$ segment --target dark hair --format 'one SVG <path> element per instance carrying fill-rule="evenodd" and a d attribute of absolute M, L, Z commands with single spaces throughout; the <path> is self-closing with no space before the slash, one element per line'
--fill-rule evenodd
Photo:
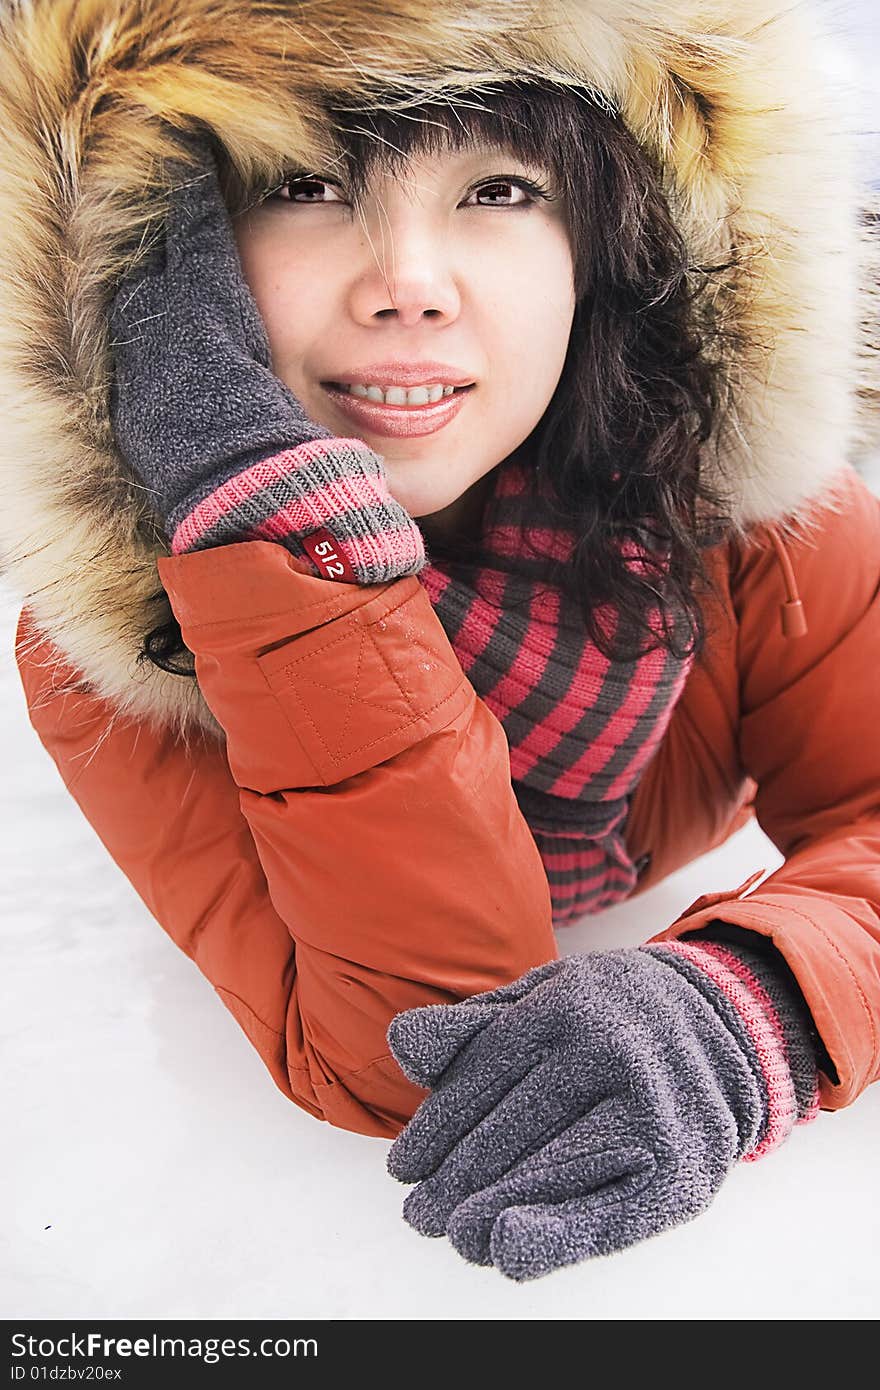
<path fill-rule="evenodd" d="M 588 89 L 522 80 L 487 85 L 472 93 L 395 108 L 393 92 L 381 109 L 335 106 L 327 112 L 339 139 L 350 198 L 357 208 L 376 169 L 395 174 L 409 157 L 465 148 L 475 140 L 497 144 L 553 175 L 555 192 L 562 199 L 573 247 L 576 305 L 565 363 L 555 392 L 543 416 L 516 454 L 529 461 L 536 493 L 541 479 L 557 523 L 571 528 L 578 540 L 567 562 L 543 559 L 540 572 L 578 605 L 590 638 L 608 659 L 628 659 L 659 644 L 679 656 L 700 654 L 706 635 L 699 583 L 716 592 L 701 553 L 724 536 L 731 526 L 724 499 L 702 475 L 702 448 L 713 436 L 726 395 L 721 343 L 728 331 L 705 305 L 717 310 L 727 283 L 716 279 L 736 263 L 694 264 L 669 208 L 662 170 L 605 99 Z M 174 618 L 151 631 L 139 657 L 180 675 L 173 659 L 187 651 Z M 481 564 L 480 541 L 463 537 L 430 543 L 429 556 L 466 569 Z M 663 564 L 634 569 L 619 551 L 623 540 L 632 540 Z M 536 551 L 523 524 L 520 551 L 509 568 L 531 568 Z M 596 608 L 606 603 L 623 618 L 614 637 L 596 617 Z M 666 630 L 656 636 L 649 617 L 660 597 Z M 248 201 L 228 192 L 231 205 Z M 629 647 L 625 633 L 640 635 Z"/>

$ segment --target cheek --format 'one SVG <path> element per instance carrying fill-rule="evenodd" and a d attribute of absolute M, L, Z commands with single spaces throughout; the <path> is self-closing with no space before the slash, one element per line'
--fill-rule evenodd
<path fill-rule="evenodd" d="M 574 269 L 567 241 L 541 239 L 530 257 L 517 257 L 516 267 L 496 268 L 491 298 L 493 319 L 494 361 L 505 364 L 506 407 L 518 417 L 530 414 L 538 418 L 547 406 L 559 381 L 568 348 L 575 307 Z"/>
<path fill-rule="evenodd" d="M 253 295 L 266 329 L 276 372 L 281 376 L 285 364 L 300 361 L 314 332 L 322 308 L 321 279 L 316 266 L 298 249 L 295 255 L 286 239 L 273 234 L 271 227 L 249 224 L 243 218 L 236 226 L 236 239 L 245 280 Z"/>

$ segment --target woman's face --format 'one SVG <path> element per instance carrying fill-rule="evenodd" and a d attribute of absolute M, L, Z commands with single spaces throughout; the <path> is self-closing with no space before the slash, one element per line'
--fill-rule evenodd
<path fill-rule="evenodd" d="M 531 178 L 553 191 L 551 170 L 531 167 L 497 147 L 473 144 L 466 150 L 410 161 L 397 179 L 379 175 L 368 188 L 362 219 L 352 208 L 345 188 L 330 178 L 301 177 L 236 219 L 236 236 L 244 273 L 267 329 L 275 372 L 300 400 L 311 419 L 342 437 L 362 439 L 383 458 L 391 494 L 416 518 L 430 518 L 425 534 L 460 526 L 476 499 L 482 498 L 490 472 L 530 434 L 545 411 L 561 376 L 574 310 L 574 266 L 563 204 L 536 197 L 514 180 Z M 331 388 L 358 380 L 368 386 L 441 385 L 444 374 L 436 364 L 445 364 L 453 380 L 473 384 L 438 405 L 365 401 Z"/>

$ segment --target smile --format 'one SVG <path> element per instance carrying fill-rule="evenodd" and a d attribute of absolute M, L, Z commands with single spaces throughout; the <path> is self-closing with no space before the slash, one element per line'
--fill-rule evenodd
<path fill-rule="evenodd" d="M 339 409 L 358 424 L 375 434 L 388 437 L 414 437 L 433 433 L 443 428 L 457 416 L 471 393 L 476 389 L 474 385 L 450 389 L 450 394 L 433 401 L 409 402 L 410 391 L 403 388 L 391 388 L 402 391 L 408 403 L 400 404 L 352 394 L 351 388 L 330 382 L 321 384 Z M 430 388 L 414 388 L 429 392 Z"/>

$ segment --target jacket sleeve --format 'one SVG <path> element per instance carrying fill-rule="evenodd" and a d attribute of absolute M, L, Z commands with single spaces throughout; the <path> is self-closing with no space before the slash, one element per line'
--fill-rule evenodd
<path fill-rule="evenodd" d="M 195 661 L 202 693 L 226 734 L 225 742 L 200 735 L 184 741 L 146 722 L 126 720 L 59 659 L 59 653 L 23 611 L 15 650 L 33 725 L 86 817 L 156 919 L 205 975 L 259 1052 L 282 1092 L 316 1117 L 356 1132 L 389 1138 L 399 1133 L 427 1092 L 406 1079 L 387 1047 L 386 1030 L 396 1012 L 419 1005 L 453 1002 L 512 980 L 536 964 L 557 956 L 544 868 L 512 792 L 504 729 L 469 684 L 417 577 L 363 587 L 314 578 L 279 544 L 251 541 L 160 559 L 158 570 Z"/>
<path fill-rule="evenodd" d="M 830 1111 L 850 1104 L 878 1076 L 880 1027 L 880 723 L 877 704 L 880 675 L 880 502 L 848 463 L 841 471 L 814 530 L 786 543 L 809 625 L 805 635 L 785 640 L 779 630 L 780 579 L 766 528 L 757 528 L 753 546 L 738 545 L 730 579 L 735 616 L 740 700 L 738 743 L 742 769 L 756 781 L 755 813 L 760 826 L 785 857 L 785 862 L 746 897 L 762 870 L 736 889 L 701 895 L 673 925 L 650 940 L 672 939 L 721 923 L 759 934 L 783 956 L 812 1014 L 820 1045 L 820 1105 Z"/>

